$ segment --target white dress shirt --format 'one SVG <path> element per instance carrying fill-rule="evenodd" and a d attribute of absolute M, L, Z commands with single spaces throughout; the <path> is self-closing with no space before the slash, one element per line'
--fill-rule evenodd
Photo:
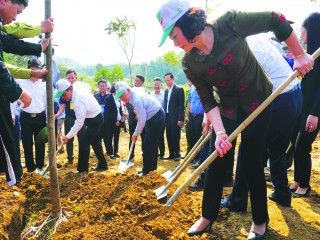
<path fill-rule="evenodd" d="M 91 93 L 85 89 L 80 86 L 80 88 L 77 84 L 73 84 L 73 90 L 72 97 L 71 101 L 73 102 L 73 107 L 75 112 L 76 118 L 74 125 L 66 136 L 66 137 L 70 139 L 75 136 L 82 127 L 86 118 L 92 118 L 96 117 L 100 112 L 101 114 L 101 108 L 97 101 Z"/>
<path fill-rule="evenodd" d="M 28 107 L 24 108 L 20 108 L 25 112 L 30 113 L 35 113 L 37 114 L 46 111 L 46 82 L 42 82 L 42 80 L 40 79 L 34 82 L 33 82 L 29 79 L 19 79 L 15 81 L 20 85 L 20 87 L 24 90 L 26 90 L 31 93 L 32 97 L 32 99 L 31 103 Z M 23 102 L 22 105 L 21 107 L 23 107 Z"/>
<path fill-rule="evenodd" d="M 161 90 L 159 94 L 156 94 L 155 91 L 151 92 L 150 95 L 157 99 L 160 103 L 163 108 L 164 108 L 164 91 Z"/>
<path fill-rule="evenodd" d="M 168 88 L 168 93 L 167 106 L 166 113 L 169 113 L 169 104 L 172 91 L 173 88 L 175 84 L 174 84 L 170 87 L 172 88 Z"/>
<path fill-rule="evenodd" d="M 273 92 L 292 74 L 292 69 L 284 58 L 274 45 L 271 44 L 269 40 L 265 38 L 258 35 L 259 36 L 253 36 L 247 37 L 248 44 L 251 50 L 258 61 L 263 67 L 270 78 L 273 84 Z M 284 93 L 292 89 L 296 86 L 298 82 L 297 77 L 280 93 Z"/>

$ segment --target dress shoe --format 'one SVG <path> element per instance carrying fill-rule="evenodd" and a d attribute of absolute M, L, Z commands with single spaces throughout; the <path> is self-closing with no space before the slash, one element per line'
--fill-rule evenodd
<path fill-rule="evenodd" d="M 109 155 L 108 153 L 109 158 L 111 159 L 115 159 L 115 156 L 113 154 Z"/>
<path fill-rule="evenodd" d="M 294 198 L 308 197 L 309 195 L 310 190 L 311 192 L 311 188 L 310 185 L 307 189 L 306 193 L 302 194 L 294 192 L 293 195 Z"/>
<path fill-rule="evenodd" d="M 291 195 L 287 197 L 278 195 L 276 192 L 274 192 L 268 196 L 269 199 L 285 207 L 291 207 Z"/>
<path fill-rule="evenodd" d="M 141 170 L 140 172 L 139 170 L 137 176 L 139 177 L 147 175 L 149 172 Z"/>
<path fill-rule="evenodd" d="M 159 157 L 162 161 L 163 160 L 165 159 L 164 155 L 160 155 Z"/>
<path fill-rule="evenodd" d="M 116 158 L 120 158 L 120 155 L 117 153 L 115 153 L 114 156 Z"/>
<path fill-rule="evenodd" d="M 197 230 L 195 226 L 196 225 L 191 226 L 191 227 L 188 231 L 188 233 L 187 231 L 188 236 L 194 236 L 201 235 L 206 232 L 210 231 L 212 227 L 213 221 L 210 221 L 207 226 L 203 229 L 201 230 Z"/>
<path fill-rule="evenodd" d="M 108 167 L 106 166 L 101 167 L 103 166 L 95 166 L 97 167 L 92 167 L 92 170 L 95 171 L 103 171 L 108 170 Z"/>
<path fill-rule="evenodd" d="M 56 163 L 56 167 L 59 168 L 63 167 L 62 166 L 60 162 L 58 160 Z"/>
<path fill-rule="evenodd" d="M 67 163 L 69 164 L 73 164 L 73 160 L 70 161 L 69 159 Z"/>
<path fill-rule="evenodd" d="M 230 201 L 229 202 L 228 198 L 225 198 L 221 200 L 220 205 L 220 206 L 224 208 L 228 208 L 230 212 L 245 212 L 246 210 L 246 208 L 244 208 L 237 206 Z"/>
<path fill-rule="evenodd" d="M 166 160 L 174 159 L 176 157 L 174 155 L 170 155 L 163 158 Z"/>
<path fill-rule="evenodd" d="M 194 164 L 190 165 L 194 168 L 198 168 L 200 165 L 200 160 L 197 160 Z"/>
<path fill-rule="evenodd" d="M 181 157 L 179 156 L 177 157 L 176 158 L 175 156 L 174 161 L 180 161 Z"/>
<path fill-rule="evenodd" d="M 202 183 L 198 180 L 192 184 L 188 186 L 188 190 L 193 191 L 202 191 L 204 187 L 204 184 Z"/>
<path fill-rule="evenodd" d="M 247 237 L 247 240 L 258 240 L 263 239 L 268 229 L 269 219 L 269 217 L 266 222 L 266 229 L 264 233 L 265 234 L 261 234 L 263 235 L 250 231 Z"/>

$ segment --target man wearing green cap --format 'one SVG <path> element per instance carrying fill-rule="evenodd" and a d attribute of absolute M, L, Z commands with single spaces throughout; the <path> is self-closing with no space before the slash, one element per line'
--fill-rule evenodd
<path fill-rule="evenodd" d="M 79 84 L 71 85 L 71 83 L 64 79 L 60 79 L 56 85 L 57 92 L 55 96 L 57 98 L 61 97 L 66 101 L 72 101 L 76 119 L 74 124 L 70 130 L 62 140 L 65 144 L 76 135 L 85 124 L 86 126 L 83 135 L 79 141 L 79 152 L 77 169 L 79 173 L 88 172 L 90 149 L 90 145 L 91 145 L 98 160 L 98 166 L 91 169 L 95 171 L 103 171 L 108 169 L 106 158 L 104 157 L 100 137 L 100 130 L 103 124 L 104 118 L 99 104 L 91 93 L 85 89 L 85 87 Z"/>
<path fill-rule="evenodd" d="M 163 109 L 159 101 L 145 92 L 144 88 L 138 87 L 130 88 L 126 82 L 121 81 L 115 84 L 116 98 L 120 98 L 125 104 L 130 103 L 133 107 L 138 118 L 137 125 L 133 134 L 131 140 L 134 144 L 136 141 L 138 136 L 144 131 L 144 136 L 142 140 L 143 162 L 143 166 L 142 171 L 138 171 L 138 176 L 142 176 L 148 174 L 149 172 L 157 169 L 158 149 L 159 142 L 160 136 L 164 127 L 165 118 L 165 114 Z"/>

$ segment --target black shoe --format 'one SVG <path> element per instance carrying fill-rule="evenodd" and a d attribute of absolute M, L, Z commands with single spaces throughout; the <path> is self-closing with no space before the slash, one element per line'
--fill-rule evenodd
<path fill-rule="evenodd" d="M 309 195 L 310 190 L 311 192 L 311 188 L 310 185 L 307 189 L 306 193 L 302 194 L 298 193 L 293 193 L 293 197 L 295 198 L 308 197 Z"/>
<path fill-rule="evenodd" d="M 198 168 L 199 167 L 201 163 L 200 164 L 200 160 L 197 160 L 194 164 L 190 165 L 194 168 Z"/>
<path fill-rule="evenodd" d="M 117 153 L 115 153 L 114 156 L 115 158 L 119 158 L 121 156 Z"/>
<path fill-rule="evenodd" d="M 139 177 L 147 175 L 149 172 L 141 170 L 140 172 L 139 170 L 137 176 Z"/>
<path fill-rule="evenodd" d="M 269 219 L 269 217 L 266 222 L 266 229 L 264 233 L 264 234 L 261 235 L 257 233 L 255 233 L 251 231 L 249 233 L 247 237 L 247 240 L 258 240 L 263 239 L 268 229 Z"/>
<path fill-rule="evenodd" d="M 73 160 L 70 161 L 69 159 L 67 163 L 69 164 L 73 164 Z"/>
<path fill-rule="evenodd" d="M 176 158 L 175 156 L 174 161 L 180 161 L 181 157 L 179 156 L 177 157 Z"/>
<path fill-rule="evenodd" d="M 174 155 L 170 155 L 166 157 L 163 158 L 166 160 L 174 159 L 176 157 Z"/>
<path fill-rule="evenodd" d="M 230 201 L 227 199 L 229 198 L 225 198 L 221 200 L 220 205 L 220 206 L 224 208 L 228 208 L 230 212 L 245 212 L 246 210 L 246 208 L 242 208 L 235 205 Z"/>
<path fill-rule="evenodd" d="M 165 159 L 164 155 L 160 155 L 159 157 L 162 161 L 163 160 Z"/>
<path fill-rule="evenodd" d="M 268 196 L 269 199 L 285 207 L 291 207 L 291 195 L 287 197 L 281 196 L 280 196 L 275 192 L 274 192 Z"/>
<path fill-rule="evenodd" d="M 92 170 L 95 171 L 103 171 L 108 170 L 108 167 L 106 166 L 100 167 L 102 166 L 95 166 L 97 167 L 92 167 Z"/>
<path fill-rule="evenodd" d="M 111 156 L 109 153 L 108 155 L 110 159 L 115 159 L 115 157 L 112 153 Z"/>
<path fill-rule="evenodd" d="M 188 190 L 193 191 L 202 191 L 204 187 L 202 182 L 201 184 L 201 182 L 197 180 L 197 181 L 192 184 L 188 186 Z"/>
<path fill-rule="evenodd" d="M 58 160 L 56 163 L 56 167 L 59 168 L 63 167 L 62 166 L 60 162 Z"/>
<path fill-rule="evenodd" d="M 213 221 L 210 221 L 208 225 L 202 230 L 197 230 L 194 225 L 192 226 L 191 227 L 188 231 L 188 233 L 187 231 L 188 236 L 196 236 L 201 235 L 206 232 L 210 231 L 212 227 Z"/>

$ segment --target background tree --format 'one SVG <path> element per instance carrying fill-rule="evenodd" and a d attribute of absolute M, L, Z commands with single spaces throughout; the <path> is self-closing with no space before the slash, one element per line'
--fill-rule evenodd
<path fill-rule="evenodd" d="M 109 35 L 114 34 L 112 33 L 116 34 L 117 40 L 118 43 L 121 48 L 125 54 L 129 66 L 131 85 L 132 83 L 132 77 L 131 64 L 133 56 L 135 41 L 136 23 L 133 21 L 128 20 L 126 16 L 122 19 L 121 19 L 117 17 L 115 21 L 111 21 L 105 29 Z"/>
<path fill-rule="evenodd" d="M 107 81 L 112 83 L 118 80 L 122 80 L 124 77 L 124 73 L 120 65 L 114 65 L 110 71 L 107 67 L 101 67 L 95 74 L 94 79 L 96 83 L 101 79 L 105 79 Z"/>

